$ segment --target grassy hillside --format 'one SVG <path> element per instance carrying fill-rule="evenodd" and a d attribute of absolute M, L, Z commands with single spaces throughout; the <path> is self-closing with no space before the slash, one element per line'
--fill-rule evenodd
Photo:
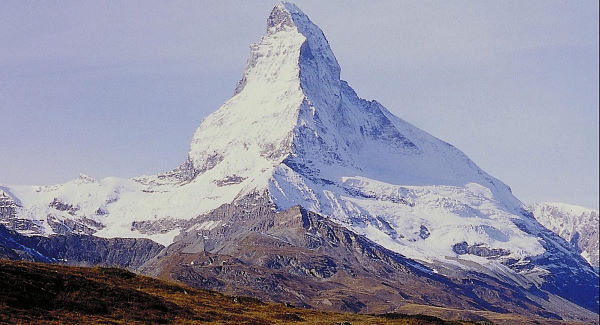
<path fill-rule="evenodd" d="M 227 296 L 213 291 L 191 288 L 181 284 L 138 275 L 122 269 L 97 267 L 91 268 L 4 260 L 0 259 L 0 323 L 37 324 L 80 324 L 84 323 L 113 324 L 302 324 L 354 325 L 361 324 L 475 324 L 471 322 L 459 321 L 449 322 L 426 314 L 455 319 L 481 319 L 508 324 L 558 324 L 563 322 L 545 319 L 533 319 L 514 314 L 502 314 L 490 312 L 460 310 L 422 305 L 404 305 L 400 309 L 404 314 L 367 315 L 361 314 L 323 312 L 281 304 L 265 303 L 250 297 Z M 489 321 L 481 321 L 477 324 L 489 324 Z"/>
<path fill-rule="evenodd" d="M 83 323 L 121 324 L 144 323 L 182 324 L 199 323 L 224 324 L 417 324 L 446 324 L 450 323 L 431 316 L 391 314 L 377 316 L 352 314 L 327 313 L 278 304 L 264 303 L 249 297 L 233 297 L 206 290 L 193 289 L 179 284 L 142 276 L 121 269 L 72 267 L 58 265 L 0 260 L 0 323 L 44 323 L 48 324 Z"/>

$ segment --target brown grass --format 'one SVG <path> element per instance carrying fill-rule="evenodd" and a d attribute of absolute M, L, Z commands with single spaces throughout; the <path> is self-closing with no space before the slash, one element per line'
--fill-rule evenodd
<path fill-rule="evenodd" d="M 414 304 L 407 304 L 399 308 L 399 311 L 406 314 L 416 314 L 414 315 L 425 314 L 441 318 L 452 319 L 467 319 L 474 320 L 479 319 L 486 320 L 495 324 L 515 324 L 524 325 L 545 324 L 550 325 L 557 324 L 573 324 L 582 325 L 587 323 L 575 321 L 566 321 L 536 317 L 532 317 L 511 313 L 498 313 L 489 311 L 473 310 L 465 310 L 443 307 L 430 306 Z"/>
<path fill-rule="evenodd" d="M 39 324 L 249 324 L 386 324 L 474 324 L 466 321 L 447 322 L 438 317 L 456 318 L 457 314 L 469 312 L 444 308 L 419 305 L 405 305 L 400 313 L 377 315 L 334 313 L 298 308 L 288 305 L 262 302 L 256 298 L 228 296 L 213 291 L 190 288 L 181 284 L 138 275 L 125 270 L 114 268 L 90 268 L 0 260 L 0 323 Z M 485 319 L 502 322 L 532 323 L 536 321 L 517 315 L 507 315 L 488 312 L 473 312 Z M 489 324 L 485 320 L 478 324 Z"/>
<path fill-rule="evenodd" d="M 1 260 L 0 265 L 0 323 L 39 324 L 95 324 L 290 324 L 450 324 L 436 317 L 419 315 L 411 316 L 401 314 L 371 315 L 329 313 L 287 306 L 283 304 L 265 303 L 250 297 L 231 297 L 212 291 L 191 288 L 177 283 L 164 281 L 139 275 L 117 268 L 88 268 Z"/>

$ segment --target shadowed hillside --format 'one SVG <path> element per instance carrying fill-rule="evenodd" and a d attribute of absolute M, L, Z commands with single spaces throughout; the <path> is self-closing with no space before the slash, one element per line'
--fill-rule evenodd
<path fill-rule="evenodd" d="M 212 291 L 195 289 L 178 284 L 141 276 L 118 268 L 89 268 L 0 260 L 0 323 L 46 323 L 50 324 L 81 323 L 126 324 L 137 323 L 163 323 L 266 324 L 460 324 L 464 322 L 447 322 L 435 317 L 419 315 L 411 316 L 401 314 L 369 315 L 330 313 L 298 308 L 281 304 L 263 303 L 255 298 L 226 296 Z"/>

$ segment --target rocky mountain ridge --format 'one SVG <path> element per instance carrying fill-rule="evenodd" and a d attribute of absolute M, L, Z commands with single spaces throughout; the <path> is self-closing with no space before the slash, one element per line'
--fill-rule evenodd
<path fill-rule="evenodd" d="M 24 236 L 14 231 L 7 229 L 4 225 L 0 225 L 0 259 L 21 260 L 36 262 L 53 263 L 82 266 L 114 266 L 136 270 L 165 247 L 147 239 L 140 239 L 118 238 L 108 239 L 85 235 L 70 234 L 66 235 L 54 235 L 49 237 L 37 236 Z"/>
<path fill-rule="evenodd" d="M 576 250 L 580 252 L 582 257 L 598 271 L 599 265 L 599 217 L 598 210 L 590 209 L 579 206 L 562 203 L 552 202 L 544 202 L 531 205 L 529 209 L 540 223 L 560 236 L 574 246 Z"/>
<path fill-rule="evenodd" d="M 410 301 L 425 304 L 441 305 L 467 309 L 481 309 L 541 316 L 553 318 L 559 317 L 550 310 L 560 310 L 544 301 L 549 297 L 533 285 L 526 289 L 500 281 L 481 271 L 440 276 L 449 272 L 435 269 L 440 266 L 422 264 L 395 253 L 321 216 L 297 206 L 278 213 L 267 205 L 256 204 L 260 199 L 253 197 L 230 205 L 225 205 L 207 215 L 199 217 L 196 226 L 181 234 L 173 244 L 142 266 L 142 272 L 166 279 L 175 279 L 189 285 L 214 289 L 232 294 L 257 296 L 264 300 L 287 301 L 300 306 L 329 310 L 341 310 L 357 312 L 391 312 Z M 215 222 L 224 222 L 228 227 L 204 227 Z"/>

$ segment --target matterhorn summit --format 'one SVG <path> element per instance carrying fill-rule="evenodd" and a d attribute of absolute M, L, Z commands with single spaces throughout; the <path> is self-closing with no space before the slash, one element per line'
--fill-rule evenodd
<path fill-rule="evenodd" d="M 322 31 L 294 5 L 280 2 L 273 10 L 268 19 L 267 33 L 258 44 L 252 45 L 247 66 L 232 98 L 203 121 L 193 137 L 189 158 L 197 176 L 190 182 L 216 188 L 214 192 L 235 193 L 237 198 L 255 191 L 266 194 L 280 211 L 299 204 L 310 210 L 322 213 L 373 239 L 388 248 L 410 256 L 428 259 L 455 255 L 451 246 L 464 241 L 483 243 L 490 249 L 502 247 L 518 260 L 529 255 L 543 254 L 544 250 L 535 237 L 520 230 L 510 219 L 521 210 L 521 203 L 511 195 L 509 187 L 485 173 L 456 148 L 425 133 L 393 115 L 378 102 L 360 99 L 348 84 L 340 79 L 340 68 Z M 424 234 L 433 234 L 436 240 L 427 240 Z"/>
<path fill-rule="evenodd" d="M 298 205 L 380 245 L 388 250 L 419 262 L 435 273 L 447 275 L 459 272 L 478 272 L 529 289 L 542 290 L 598 312 L 598 276 L 590 266 L 568 243 L 539 224 L 505 184 L 483 171 L 460 150 L 397 117 L 377 101 L 361 99 L 348 83 L 340 79 L 340 67 L 322 31 L 294 3 L 277 3 L 268 17 L 266 34 L 251 49 L 247 64 L 231 98 L 201 122 L 192 139 L 188 157 L 182 165 L 167 173 L 130 179 L 110 178 L 99 180 L 84 176 L 65 184 L 50 186 L 2 186 L 4 206 L 13 207 L 0 215 L 0 222 L 25 235 L 81 233 L 102 237 L 144 237 L 165 245 L 171 245 L 180 234 L 190 229 L 205 231 L 231 226 L 231 220 L 202 220 L 203 216 L 225 204 L 232 205 L 255 198 L 275 211 L 282 211 Z M 410 107 L 394 107 L 394 111 L 410 110 Z"/>

